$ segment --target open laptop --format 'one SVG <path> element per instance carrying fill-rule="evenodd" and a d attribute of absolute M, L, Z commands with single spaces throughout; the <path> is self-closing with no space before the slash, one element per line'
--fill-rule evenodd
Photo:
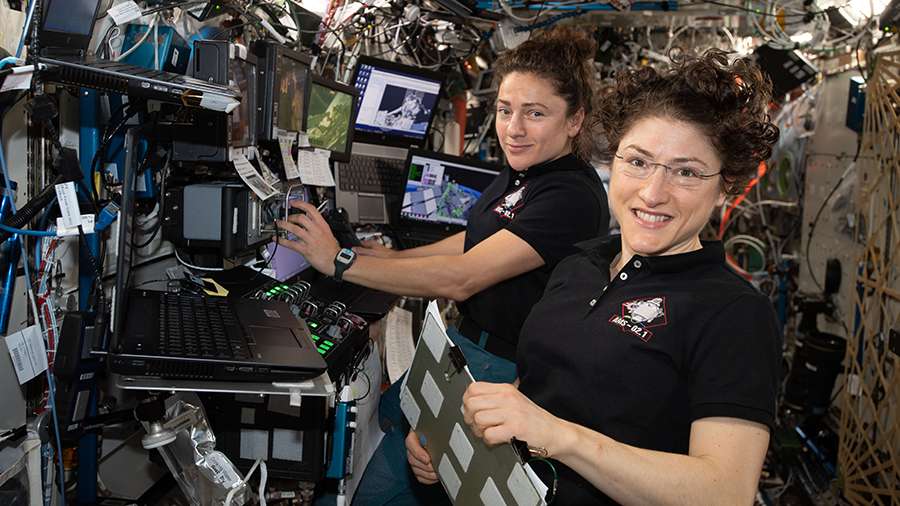
<path fill-rule="evenodd" d="M 222 112 L 231 112 L 240 103 L 241 94 L 237 87 L 210 83 L 175 73 L 155 70 L 112 60 L 103 60 L 86 56 L 92 35 L 101 0 L 44 0 L 38 41 L 41 49 L 41 62 L 49 66 L 41 75 L 46 81 L 82 87 L 193 107 L 199 107 Z"/>
<path fill-rule="evenodd" d="M 465 230 L 469 213 L 475 202 L 502 169 L 500 165 L 418 149 L 411 148 L 405 163 L 406 184 L 402 202 L 393 221 L 394 229 L 399 249 L 406 249 L 436 242 Z"/>
<path fill-rule="evenodd" d="M 361 55 L 355 65 L 351 84 L 360 91 L 358 113 L 356 118 L 353 148 L 349 163 L 335 163 L 335 205 L 346 209 L 350 223 L 388 223 L 403 191 L 404 164 L 409 147 L 423 147 L 434 118 L 444 79 L 444 74 Z"/>
<path fill-rule="evenodd" d="M 122 182 L 124 190 L 119 218 L 119 234 L 112 335 L 107 363 L 111 371 L 126 376 L 134 376 L 198 380 L 267 382 L 305 380 L 322 374 L 328 367 L 314 345 L 306 324 L 295 317 L 288 304 L 280 301 L 211 296 L 180 292 L 176 293 L 145 290 L 130 287 L 132 252 L 134 203 L 132 187 L 137 160 L 136 145 L 138 128 L 133 128 L 127 133 L 125 143 L 125 159 Z M 185 339 L 193 335 L 197 336 L 196 340 Z"/>

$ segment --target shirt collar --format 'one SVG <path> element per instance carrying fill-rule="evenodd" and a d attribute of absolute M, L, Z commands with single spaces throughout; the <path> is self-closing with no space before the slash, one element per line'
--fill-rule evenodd
<path fill-rule="evenodd" d="M 550 172 L 569 171 L 582 170 L 589 166 L 571 153 L 554 160 L 530 167 L 524 171 L 516 171 L 510 168 L 511 172 L 511 176 L 514 180 L 517 176 L 523 179 L 538 176 Z"/>
<path fill-rule="evenodd" d="M 725 252 L 723 243 L 719 241 L 701 241 L 702 249 L 686 253 L 648 257 L 640 256 L 634 258 L 642 258 L 652 273 L 657 274 L 683 272 L 700 265 L 709 264 L 719 264 L 725 262 Z M 621 238 L 620 234 L 614 234 L 578 243 L 576 246 L 585 252 L 594 262 L 610 264 L 621 251 Z"/>

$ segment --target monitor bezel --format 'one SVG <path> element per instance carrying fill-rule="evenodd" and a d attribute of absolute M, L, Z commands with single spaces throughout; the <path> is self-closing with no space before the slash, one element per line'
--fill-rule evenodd
<path fill-rule="evenodd" d="M 352 99 L 350 120 L 348 130 L 347 147 L 346 152 L 341 152 L 331 151 L 330 159 L 333 161 L 346 163 L 350 161 L 353 144 L 355 140 L 355 126 L 358 109 L 359 90 L 354 87 L 332 80 L 311 72 L 307 81 L 306 98 L 304 105 L 304 127 L 308 131 L 308 121 L 311 91 L 314 83 L 337 91 L 351 95 Z"/>
<path fill-rule="evenodd" d="M 438 72 L 389 61 L 366 55 L 360 55 L 356 61 L 349 81 L 354 88 L 362 65 L 369 65 L 391 71 L 405 73 L 417 77 L 438 81 L 440 85 L 438 92 L 438 101 L 432 109 L 425 132 L 422 139 L 417 139 L 401 135 L 372 132 L 364 130 L 356 130 L 355 135 L 357 141 L 361 142 L 407 148 L 412 147 L 422 148 L 427 144 L 428 134 L 432 128 L 436 114 L 446 83 L 446 76 Z"/>
<path fill-rule="evenodd" d="M 258 100 L 259 78 L 259 64 L 257 56 L 248 51 L 242 54 L 238 51 L 234 51 L 234 53 L 229 55 L 229 64 L 233 64 L 234 60 L 243 60 L 255 69 L 255 79 L 248 79 L 248 86 L 247 95 L 251 101 L 248 108 L 248 118 L 251 123 L 249 129 L 251 137 L 249 145 L 237 146 L 234 144 L 233 133 L 233 112 L 228 114 L 232 120 L 229 125 L 232 132 L 230 143 L 232 148 L 245 151 L 252 147 L 254 148 L 258 146 L 259 137 L 258 132 Z M 229 84 L 237 87 L 237 83 L 234 78 L 233 67 L 229 68 Z"/>
<path fill-rule="evenodd" d="M 260 48 L 256 52 L 260 62 L 258 69 L 258 76 L 260 84 L 264 82 L 265 86 L 259 85 L 258 118 L 258 141 L 278 141 L 277 111 L 278 104 L 276 85 L 281 79 L 283 70 L 282 63 L 284 58 L 296 61 L 306 66 L 307 74 L 305 86 L 308 86 L 312 61 L 310 57 L 276 42 L 260 42 Z M 302 124 L 302 131 L 306 131 L 306 120 L 305 113 L 303 113 Z"/>
<path fill-rule="evenodd" d="M 77 34 L 73 32 L 67 32 L 49 29 L 45 27 L 47 16 L 54 1 L 52 0 L 45 0 L 45 5 L 43 6 L 41 14 L 40 27 L 38 34 L 40 48 L 75 48 L 82 51 L 89 47 L 93 34 L 96 23 L 98 13 L 100 9 L 101 0 L 95 0 L 94 15 L 88 34 Z M 63 0 L 55 0 L 58 4 Z"/>

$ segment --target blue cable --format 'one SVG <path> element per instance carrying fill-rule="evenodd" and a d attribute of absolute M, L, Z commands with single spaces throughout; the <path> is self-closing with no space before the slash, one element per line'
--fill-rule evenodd
<path fill-rule="evenodd" d="M 47 237 L 52 236 L 57 236 L 57 232 L 34 230 L 26 230 L 9 227 L 5 225 L 0 224 L 0 229 L 14 234 L 33 236 Z"/>
<path fill-rule="evenodd" d="M 0 62 L 0 68 L 1 68 L 7 64 L 11 64 L 15 65 L 17 61 L 17 58 L 11 56 L 1 59 Z"/>
<path fill-rule="evenodd" d="M 59 466 L 60 474 L 59 478 L 60 482 L 60 492 L 61 506 L 65 506 L 64 466 L 61 451 L 62 448 L 59 430 L 59 422 L 55 405 L 55 390 L 49 367 L 45 371 L 48 378 L 48 386 L 50 393 L 51 408 L 53 409 L 54 424 L 57 447 L 60 451 Z M 6 187 L 10 192 L 12 187 L 9 178 L 5 161 L 5 154 L 2 147 L 2 136 L 0 136 L 0 169 L 2 172 Z M 26 281 L 30 286 L 31 278 L 29 265 L 27 259 L 23 263 L 26 277 Z M 22 253 L 26 251 L 23 235 L 17 235 Z M 16 206 L 13 198 L 10 198 L 11 211 L 13 215 L 16 213 Z M 2 125 L 2 121 L 8 109 L 0 116 L 0 125 Z M 2 126 L 0 126 L 0 133 L 2 133 Z M 39 320 L 39 315 L 35 315 L 35 317 Z"/>
<path fill-rule="evenodd" d="M 19 44 L 16 54 L 16 58 L 20 57 L 24 44 L 24 39 L 25 41 L 27 31 L 30 25 L 33 18 L 34 11 L 37 4 L 40 0 L 33 0 L 29 7 L 28 12 L 23 28 L 22 33 Z"/>

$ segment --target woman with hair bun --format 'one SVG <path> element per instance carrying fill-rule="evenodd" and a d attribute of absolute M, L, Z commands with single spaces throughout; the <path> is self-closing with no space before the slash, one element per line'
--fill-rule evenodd
<path fill-rule="evenodd" d="M 647 68 L 617 74 L 617 87 L 604 101 L 599 117 L 608 140 L 599 157 L 610 164 L 609 203 L 622 233 L 579 244 L 581 251 L 560 263 L 523 326 L 517 351 L 518 383 L 473 382 L 463 397 L 466 421 L 488 445 L 507 444 L 513 437 L 541 450 L 545 459 L 532 467 L 554 492 L 553 505 L 752 505 L 775 419 L 781 357 L 781 329 L 770 299 L 727 266 L 722 241 L 700 241 L 700 232 L 728 194 L 739 194 L 771 153 L 779 132 L 766 116 L 771 86 L 759 71 L 712 49 L 699 58 L 679 58 L 669 73 Z M 407 442 L 410 463 L 419 481 L 432 484 L 439 479 L 425 450 L 411 432 Z"/>
<path fill-rule="evenodd" d="M 515 353 L 521 327 L 530 310 L 540 298 L 556 264 L 576 250 L 574 244 L 608 234 L 609 214 L 607 195 L 598 174 L 588 162 L 599 153 L 592 129 L 597 120 L 593 65 L 596 43 L 587 33 L 564 26 L 535 37 L 497 58 L 492 76 L 499 86 L 494 100 L 497 138 L 508 163 L 471 209 L 466 231 L 434 244 L 404 251 L 392 251 L 369 241 L 354 249 L 355 259 L 343 272 L 343 280 L 401 295 L 455 299 L 461 315 L 447 334 L 465 353 L 472 376 L 481 381 L 510 382 L 516 378 Z M 434 496 L 446 498 L 441 486 L 420 487 L 406 462 L 405 438 L 410 428 L 399 406 L 399 381 L 381 395 L 380 412 L 382 427 L 390 425 L 384 439 L 363 478 L 353 504 L 433 504 Z M 332 276 L 340 249 L 323 219 L 309 203 L 290 202 L 305 213 L 292 215 L 289 220 L 278 225 L 301 239 L 295 242 L 279 238 L 279 244 L 300 252 L 318 271 Z"/>

